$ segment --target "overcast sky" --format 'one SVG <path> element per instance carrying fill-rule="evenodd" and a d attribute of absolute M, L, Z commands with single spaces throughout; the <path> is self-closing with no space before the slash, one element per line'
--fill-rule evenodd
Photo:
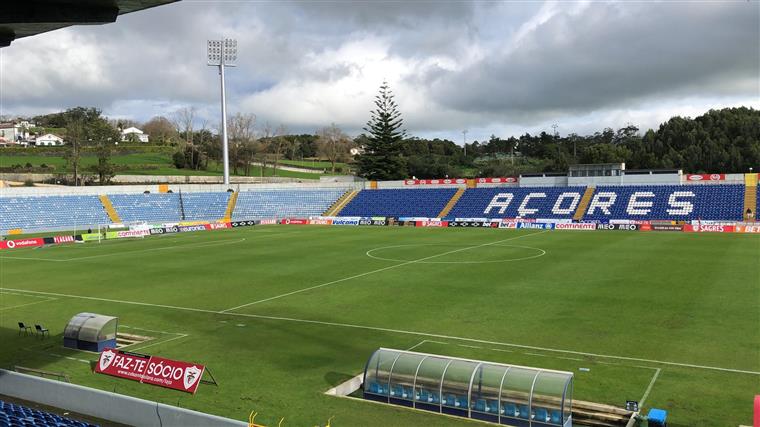
<path fill-rule="evenodd" d="M 607 127 L 619 128 L 629 123 L 648 129 L 674 115 L 696 116 L 712 108 L 744 105 L 760 109 L 760 4 L 757 0 L 576 2 L 534 1 L 200 1 L 188 0 L 119 17 L 114 25 L 74 27 L 18 40 L 0 51 L 0 114 L 15 116 L 54 112 L 78 105 L 100 107 L 106 115 L 144 121 L 155 115 L 169 116 L 180 107 L 195 106 L 211 126 L 219 121 L 219 84 L 216 69 L 206 66 L 206 39 L 224 36 L 238 39 L 239 59 L 237 68 L 228 69 L 228 111 L 255 113 L 259 124 L 285 125 L 290 132 L 310 132 L 334 122 L 355 136 L 366 123 L 378 86 L 386 79 L 396 95 L 408 132 L 415 136 L 448 138 L 461 143 L 463 129 L 468 129 L 467 141 L 547 130 L 556 122 L 559 133 L 589 133 Z"/>

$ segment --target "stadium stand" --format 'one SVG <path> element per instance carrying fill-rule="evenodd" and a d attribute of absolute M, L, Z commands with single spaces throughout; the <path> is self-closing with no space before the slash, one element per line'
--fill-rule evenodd
<path fill-rule="evenodd" d="M 0 427 L 23 426 L 48 427 L 96 427 L 96 425 L 77 421 L 47 412 L 0 400 Z"/>
<path fill-rule="evenodd" d="M 184 220 L 218 220 L 224 218 L 231 193 L 227 192 L 219 193 L 205 192 L 203 193 L 182 193 L 181 196 L 183 204 Z"/>
<path fill-rule="evenodd" d="M 25 229 L 50 229 L 80 225 L 94 225 L 108 223 L 109 219 L 97 196 L 40 196 L 38 197 L 1 197 L 0 202 L 0 230 Z"/>
<path fill-rule="evenodd" d="M 122 221 L 126 222 L 137 221 L 155 221 L 159 222 L 163 221 L 167 222 L 180 221 L 182 217 L 180 209 L 179 196 L 173 193 L 155 194 L 140 194 L 121 194 L 111 195 L 110 198 L 112 204 Z"/>
<path fill-rule="evenodd" d="M 453 197 L 457 190 L 456 188 L 442 188 L 440 189 L 397 189 L 361 190 L 340 212 L 339 216 L 378 216 L 401 217 L 436 217 L 443 209 L 449 200 Z"/>
<path fill-rule="evenodd" d="M 346 190 L 341 188 L 301 190 L 274 190 L 244 191 L 239 193 L 235 208 L 232 215 L 232 220 L 250 220 L 266 218 L 319 216 L 329 208 Z"/>
<path fill-rule="evenodd" d="M 646 220 L 728 220 L 741 221 L 744 193 L 744 185 L 716 185 L 682 186 L 660 185 L 658 186 L 635 186 L 597 187 L 595 194 L 584 217 L 585 220 L 631 219 Z"/>
<path fill-rule="evenodd" d="M 572 219 L 585 191 L 586 187 L 529 187 L 527 188 L 484 188 L 468 189 L 449 213 L 448 218 L 518 218 Z M 530 199 L 525 200 L 530 195 Z"/>

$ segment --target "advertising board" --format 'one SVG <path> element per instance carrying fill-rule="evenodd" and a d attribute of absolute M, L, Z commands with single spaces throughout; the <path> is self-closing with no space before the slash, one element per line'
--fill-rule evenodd
<path fill-rule="evenodd" d="M 731 233 L 735 232 L 736 227 L 733 225 L 704 224 L 694 225 L 688 225 L 683 226 L 683 231 L 688 232 L 710 232 L 727 233 Z"/>
<path fill-rule="evenodd" d="M 95 372 L 168 388 L 195 394 L 205 369 L 204 365 L 194 364 L 175 360 L 106 348 L 100 355 L 95 367 Z"/>
<path fill-rule="evenodd" d="M 0 241 L 0 249 L 12 249 L 30 247 L 36 247 L 44 245 L 44 238 L 29 238 L 27 239 L 20 239 L 12 240 Z"/>
<path fill-rule="evenodd" d="M 687 174 L 686 177 L 687 181 L 695 182 L 702 181 L 722 181 L 726 179 L 726 174 Z"/>
<path fill-rule="evenodd" d="M 555 224 L 551 223 L 542 223 L 522 222 L 518 222 L 517 224 L 517 228 L 520 229 L 553 229 L 555 228 Z"/>
<path fill-rule="evenodd" d="M 582 231 L 595 230 L 597 229 L 596 224 L 592 223 L 556 223 L 553 228 L 560 230 L 577 230 Z"/>
<path fill-rule="evenodd" d="M 606 230 L 629 231 L 635 231 L 639 230 L 640 225 L 636 224 L 619 224 L 615 223 L 601 224 L 601 223 L 596 225 L 596 230 Z"/>

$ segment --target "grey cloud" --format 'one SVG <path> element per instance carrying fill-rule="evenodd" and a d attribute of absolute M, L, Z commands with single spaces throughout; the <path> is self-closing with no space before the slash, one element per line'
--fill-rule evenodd
<path fill-rule="evenodd" d="M 531 33 L 510 54 L 488 58 L 462 71 L 437 77 L 430 84 L 430 95 L 444 106 L 462 111 L 497 112 L 517 115 L 538 112 L 586 112 L 607 106 L 621 105 L 634 99 L 677 95 L 707 89 L 712 95 L 736 95 L 729 84 L 717 88 L 715 80 L 758 79 L 758 41 L 759 37 L 757 5 L 748 3 L 635 3 L 592 3 L 583 14 L 559 13 Z"/>

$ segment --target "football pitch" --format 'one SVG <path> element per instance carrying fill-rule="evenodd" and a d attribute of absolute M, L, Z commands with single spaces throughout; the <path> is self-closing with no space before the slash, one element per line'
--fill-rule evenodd
<path fill-rule="evenodd" d="M 760 389 L 760 235 L 467 229 L 432 229 L 397 227 L 260 226 L 248 228 L 6 251 L 0 254 L 0 367 L 20 366 L 67 373 L 75 383 L 242 420 L 256 410 L 258 424 L 300 426 L 323 424 L 333 415 L 332 426 L 483 425 L 476 422 L 358 400 L 328 396 L 324 392 L 360 373 L 374 349 L 385 347 L 574 372 L 574 399 L 624 406 L 626 400 L 639 400 L 645 407 L 668 408 L 670 426 L 733 426 L 751 423 L 753 397 Z M 79 311 L 119 316 L 120 330 L 152 338 L 125 349 L 207 365 L 219 386 L 201 384 L 196 396 L 90 372 L 90 364 L 98 354 L 62 348 L 62 332 L 68 320 Z M 52 337 L 44 340 L 18 334 L 17 321 L 48 326 Z"/>

